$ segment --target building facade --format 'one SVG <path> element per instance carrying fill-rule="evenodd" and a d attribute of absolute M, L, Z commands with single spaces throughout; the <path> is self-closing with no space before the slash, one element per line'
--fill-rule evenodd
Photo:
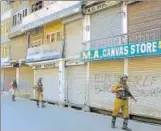
<path fill-rule="evenodd" d="M 11 9 L 11 16 L 2 20 L 3 24 L 6 21 L 12 25 L 8 34 L 10 39 L 3 43 L 1 49 L 3 58 L 8 58 L 11 65 L 17 66 L 15 67 L 2 69 L 1 76 L 1 81 L 5 80 L 4 78 L 10 79 L 10 77 L 15 75 L 18 81 L 20 89 L 30 93 L 34 95 L 32 87 L 37 81 L 39 77 L 43 77 L 44 91 L 44 100 L 55 103 L 62 104 L 72 104 L 87 109 L 90 107 L 112 111 L 115 96 L 111 92 L 111 88 L 114 83 L 118 81 L 121 74 L 127 74 L 129 77 L 129 86 L 131 91 L 138 100 L 137 104 L 130 100 L 130 114 L 154 118 L 161 119 L 160 95 L 161 91 L 161 35 L 161 2 L 150 2 L 106 1 L 92 1 L 88 2 L 72 1 L 62 2 L 64 1 L 26 1 L 24 2 L 16 1 L 9 4 Z M 2 37 L 5 37 L 4 28 L 2 24 Z M 13 70 L 12 73 L 5 73 L 5 70 Z"/>
<path fill-rule="evenodd" d="M 90 39 L 87 43 L 86 51 L 82 52 L 81 56 L 84 61 L 88 63 L 89 67 L 88 84 L 88 105 L 92 107 L 99 108 L 111 111 L 113 107 L 114 97 L 110 91 L 114 83 L 118 81 L 121 74 L 125 74 L 129 75 L 129 86 L 131 91 L 138 100 L 137 104 L 130 100 L 130 114 L 160 119 L 161 116 L 159 116 L 161 108 L 157 102 L 160 97 L 159 93 L 161 89 L 160 87 L 161 81 L 160 69 L 161 60 L 160 58 L 161 50 L 160 46 L 161 42 L 160 10 L 160 6 L 161 2 L 121 2 L 113 5 L 111 1 L 106 3 L 97 3 L 96 5 L 86 6 L 85 11 L 86 14 L 90 14 L 90 21 L 89 19 L 90 27 Z M 103 22 L 101 26 L 105 26 L 101 28 L 99 23 L 101 23 L 101 17 Z M 94 16 L 93 12 L 97 12 L 98 16 Z M 107 12 L 105 14 L 98 14 L 102 12 Z M 105 38 L 100 38 L 106 34 Z M 102 30 L 105 29 L 106 33 Z M 116 30 L 116 34 L 114 33 Z M 111 35 L 108 33 L 112 33 Z M 116 13 L 112 12 L 115 11 Z M 117 15 L 114 17 L 112 16 Z"/>
<path fill-rule="evenodd" d="M 34 76 L 34 82 L 36 83 L 37 79 L 42 76 L 45 89 L 44 87 L 44 100 L 57 103 L 64 103 L 65 100 L 66 102 L 66 95 L 67 91 L 65 85 L 65 61 L 64 56 L 66 55 L 64 51 L 66 47 L 67 49 L 65 34 L 65 30 L 66 27 L 64 23 L 64 19 L 73 15 L 81 11 L 81 3 L 78 1 L 72 1 L 74 2 L 69 1 L 65 3 L 61 1 L 57 1 L 57 2 L 50 4 L 46 4 L 46 6 L 40 10 L 31 14 L 25 18 L 22 22 L 23 26 L 22 30 L 28 34 L 28 45 L 30 45 L 28 48 L 26 60 L 26 64 L 32 67 L 33 68 Z M 33 36 L 33 30 L 38 29 L 36 28 L 41 28 L 41 35 Z M 34 38 L 39 43 L 41 43 L 34 46 L 36 42 L 33 42 Z M 81 51 L 76 53 L 79 55 Z M 36 18 L 35 20 L 35 16 L 37 16 Z M 66 30 L 67 31 L 69 31 L 69 29 Z"/>
<path fill-rule="evenodd" d="M 6 1 L 2 1 L 1 4 L 1 90 L 7 91 L 8 89 L 9 91 L 9 86 L 8 86 L 10 81 L 11 81 L 16 78 L 16 73 L 15 69 L 14 69 L 12 64 L 10 64 L 10 58 L 11 60 L 10 53 L 10 44 L 11 42 L 8 36 L 10 34 L 11 30 L 12 19 L 11 10 L 12 12 L 11 7 Z"/>

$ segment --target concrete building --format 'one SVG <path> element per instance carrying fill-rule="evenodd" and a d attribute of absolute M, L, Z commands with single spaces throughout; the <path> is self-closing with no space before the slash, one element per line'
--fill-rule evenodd
<path fill-rule="evenodd" d="M 161 13 L 160 6 L 161 2 L 116 2 L 112 1 L 110 2 L 106 2 L 87 4 L 84 10 L 85 14 L 88 15 L 89 19 L 87 27 L 90 28 L 86 51 L 82 52 L 81 56 L 83 61 L 88 64 L 88 102 L 88 106 L 111 111 L 113 107 L 114 97 L 115 97 L 110 91 L 112 86 L 119 78 L 120 74 L 125 74 L 129 75 L 129 85 L 133 94 L 138 100 L 137 104 L 130 100 L 130 114 L 135 115 L 160 119 L 161 107 L 158 102 L 160 101 L 159 93 L 161 89 L 160 87 L 161 81 L 161 61 L 160 57 L 161 51 L 160 45 L 161 41 L 161 26 L 160 19 Z"/>
<path fill-rule="evenodd" d="M 15 1 L 9 4 L 12 8 L 10 17 L 6 18 L 6 14 L 2 20 L 2 37 L 5 38 L 3 23 L 12 17 L 12 26 L 9 34 L 10 42 L 3 44 L 2 52 L 3 60 L 11 60 L 11 64 L 16 66 L 9 69 L 13 71 L 6 78 L 11 79 L 9 76 L 16 76 L 20 89 L 33 94 L 32 86 L 36 83 L 38 77 L 42 77 L 44 85 L 44 100 L 61 104 L 70 104 L 87 109 L 89 107 L 112 111 L 115 96 L 111 92 L 111 88 L 114 83 L 118 81 L 121 74 L 125 74 L 129 75 L 129 84 L 131 91 L 138 100 L 137 104 L 130 100 L 130 114 L 160 119 L 161 109 L 160 103 L 161 83 L 161 28 L 161 2 L 144 2 L 112 1 L 91 1 L 87 2 L 73 1 L 22 1 Z M 1 72 L 1 80 L 5 81 L 5 70 L 10 70 L 7 68 Z"/>
<path fill-rule="evenodd" d="M 9 33 L 10 35 L 11 29 L 12 20 L 11 11 L 11 7 L 6 1 L 2 1 L 1 4 L 1 90 L 9 90 L 9 87 L 8 87 L 10 80 L 11 82 L 14 78 L 15 80 L 16 75 L 16 71 L 12 64 L 10 64 L 11 57 L 10 56 L 10 42 L 11 42 L 9 38 L 8 37 Z"/>

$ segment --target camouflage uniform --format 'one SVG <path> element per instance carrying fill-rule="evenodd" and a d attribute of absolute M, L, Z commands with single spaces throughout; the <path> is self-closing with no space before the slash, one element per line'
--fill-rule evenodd
<path fill-rule="evenodd" d="M 43 89 L 42 78 L 39 78 L 37 83 L 38 84 L 34 86 L 34 88 L 36 92 L 36 101 L 38 108 L 39 106 L 39 102 L 43 103 L 42 104 L 42 108 L 46 106 L 44 106 L 43 97 Z"/>
<path fill-rule="evenodd" d="M 131 129 L 127 127 L 128 123 L 129 112 L 128 109 L 128 97 L 129 97 L 125 90 L 120 91 L 116 92 L 116 97 L 115 99 L 113 112 L 112 117 L 112 126 L 114 129 L 115 125 L 116 118 L 121 108 L 123 116 L 124 120 L 122 129 L 124 130 L 131 131 Z M 113 89 L 123 88 L 127 90 L 129 90 L 128 86 L 126 81 L 123 81 L 123 78 L 127 77 L 125 78 L 129 78 L 128 77 L 124 75 L 124 77 L 123 75 L 120 79 L 120 82 L 116 83 L 113 87 Z"/>
<path fill-rule="evenodd" d="M 13 80 L 10 86 L 11 86 L 12 97 L 12 101 L 16 101 L 15 98 L 16 91 L 17 87 L 17 83 L 16 80 Z"/>

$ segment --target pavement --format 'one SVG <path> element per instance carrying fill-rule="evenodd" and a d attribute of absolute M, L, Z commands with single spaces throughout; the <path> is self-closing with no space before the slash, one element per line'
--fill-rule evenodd
<path fill-rule="evenodd" d="M 36 102 L 25 99 L 20 98 L 16 98 L 16 102 L 12 102 L 10 94 L 1 94 L 1 131 L 122 131 L 121 126 L 122 128 L 122 119 L 118 118 L 116 124 L 117 128 L 115 129 L 110 128 L 111 118 L 112 117 L 99 114 L 87 112 L 80 111 L 69 108 L 54 106 L 55 105 L 46 104 L 47 108 L 37 108 L 35 103 Z M 133 129 L 133 131 L 161 131 L 161 125 L 157 125 L 144 123 L 130 120 L 129 123 L 129 127 Z"/>

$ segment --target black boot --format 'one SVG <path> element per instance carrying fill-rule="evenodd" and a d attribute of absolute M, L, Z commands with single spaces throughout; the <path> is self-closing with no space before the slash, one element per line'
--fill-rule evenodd
<path fill-rule="evenodd" d="M 127 118 L 125 119 L 124 120 L 122 129 L 128 131 L 132 131 L 132 129 L 128 128 L 127 124 L 128 126 L 128 119 Z"/>
<path fill-rule="evenodd" d="M 12 95 L 12 101 L 15 101 L 15 95 Z"/>
<path fill-rule="evenodd" d="M 111 127 L 114 128 L 115 128 L 116 118 L 115 116 L 112 116 Z"/>
<path fill-rule="evenodd" d="M 39 101 L 37 99 L 36 104 L 37 102 L 37 107 L 39 107 Z"/>
<path fill-rule="evenodd" d="M 42 108 L 46 107 L 45 106 L 43 100 L 42 103 Z"/>

